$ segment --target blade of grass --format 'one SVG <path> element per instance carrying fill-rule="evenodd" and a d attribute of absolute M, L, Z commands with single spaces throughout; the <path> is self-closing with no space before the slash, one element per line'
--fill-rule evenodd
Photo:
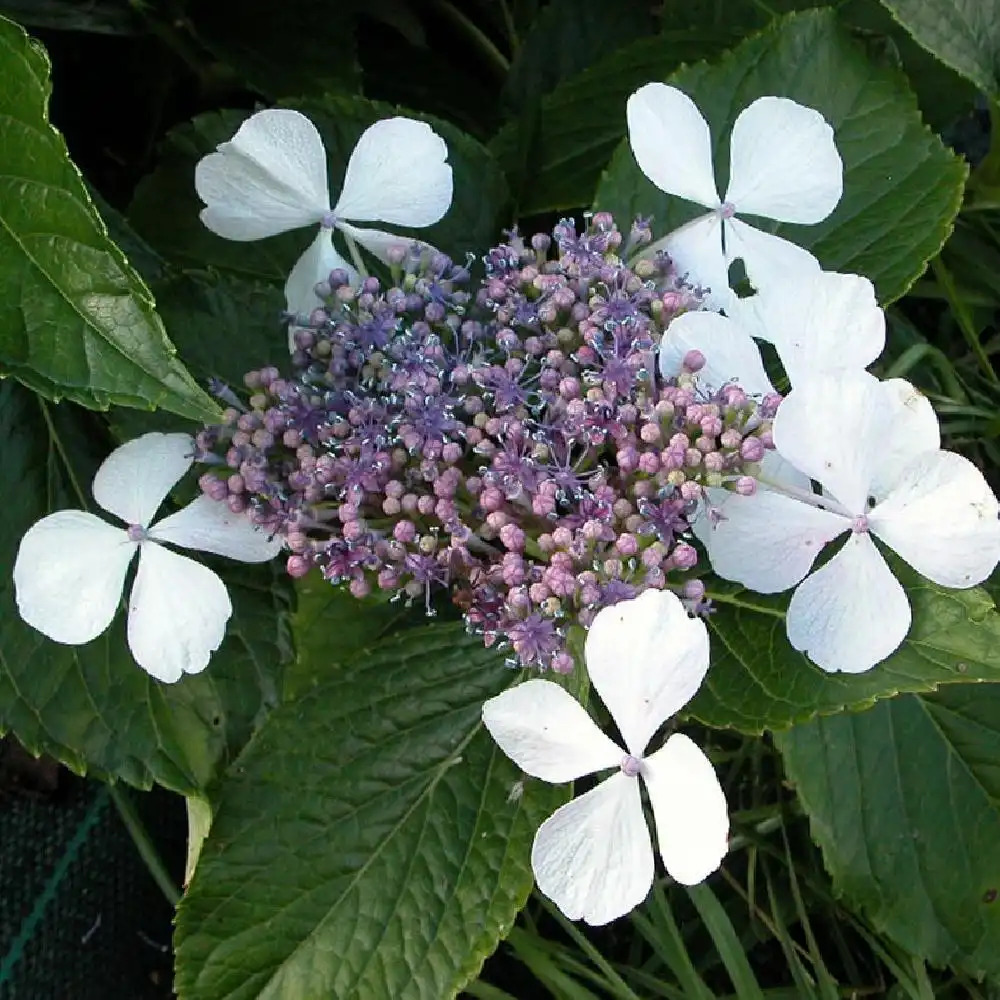
<path fill-rule="evenodd" d="M 704 884 L 687 888 L 688 894 L 711 937 L 730 978 L 739 1000 L 764 1000 L 762 992 L 729 916 L 710 887 Z"/>

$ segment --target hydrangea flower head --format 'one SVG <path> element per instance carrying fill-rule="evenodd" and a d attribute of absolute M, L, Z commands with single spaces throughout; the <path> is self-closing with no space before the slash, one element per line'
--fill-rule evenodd
<path fill-rule="evenodd" d="M 822 494 L 784 488 L 759 489 L 753 497 L 729 496 L 708 550 L 717 573 L 762 593 L 775 593 L 797 586 L 788 608 L 786 624 L 789 641 L 826 671 L 866 671 L 895 651 L 909 630 L 911 614 L 907 596 L 873 541 L 874 535 L 926 578 L 946 588 L 968 588 L 986 579 L 1000 560 L 1000 506 L 981 473 L 966 458 L 940 449 L 938 424 L 929 403 L 902 379 L 881 382 L 864 371 L 844 370 L 817 375 L 794 389 L 781 404 L 773 424 L 774 447 L 782 458 L 824 488 Z M 846 534 L 844 547 L 810 575 L 813 563 L 825 545 Z"/>
<path fill-rule="evenodd" d="M 338 229 L 386 263 L 389 247 L 407 240 L 382 230 L 358 227 L 356 222 L 377 222 L 419 228 L 434 224 L 444 216 L 452 201 L 453 183 L 445 141 L 425 123 L 403 117 L 379 120 L 363 132 L 349 159 L 342 189 L 332 209 L 327 177 L 327 155 L 316 126 L 301 113 L 288 109 L 268 109 L 250 116 L 231 139 L 197 163 L 195 188 L 206 205 L 200 219 L 213 232 L 230 240 L 251 241 L 318 223 L 320 230 L 291 272 L 285 287 L 288 312 L 295 316 L 307 315 L 321 303 L 313 288 L 335 269 L 344 269 L 355 283 L 360 279 L 356 269 L 339 254 L 333 244 L 333 230 Z"/>
<path fill-rule="evenodd" d="M 117 527 L 85 511 L 67 510 L 54 513 L 33 524 L 20 543 L 13 572 L 18 610 L 26 622 L 53 640 L 72 645 L 88 643 L 108 627 L 117 611 L 129 567 L 138 550 L 139 564 L 129 601 L 127 634 L 129 646 L 138 664 L 159 681 L 174 682 L 184 674 L 200 672 L 222 640 L 232 607 L 224 584 L 212 570 L 165 547 L 165 543 L 217 554 L 248 563 L 270 560 L 281 548 L 281 539 L 271 539 L 245 519 L 204 496 L 155 524 L 150 523 L 168 493 L 191 466 L 195 442 L 187 435 L 151 433 L 120 446 L 98 468 L 93 485 L 94 500 L 105 510 L 124 521 L 127 527 Z"/>
<path fill-rule="evenodd" d="M 724 309 L 733 299 L 728 280 L 729 264 L 742 258 L 750 284 L 759 289 L 790 274 L 819 267 L 812 255 L 794 244 L 743 222 L 738 216 L 746 213 L 788 223 L 815 224 L 826 218 L 840 201 L 843 185 L 843 167 L 830 126 L 819 113 L 788 99 L 770 96 L 758 98 L 738 115 L 731 134 L 729 184 L 724 198 L 719 197 L 714 174 L 709 126 L 692 100 L 679 89 L 660 83 L 649 83 L 632 94 L 627 103 L 629 141 L 639 168 L 658 189 L 708 208 L 711 212 L 686 224 L 649 249 L 665 249 L 681 271 L 708 288 L 708 305 Z"/>
<path fill-rule="evenodd" d="M 643 901 L 653 883 L 654 861 L 637 778 L 642 776 L 652 805 L 660 854 L 667 872 L 680 883 L 697 884 L 717 868 L 726 853 L 729 823 L 725 798 L 711 763 L 688 737 L 674 733 L 650 756 L 644 756 L 655 731 L 694 696 L 709 667 L 709 639 L 703 621 L 689 618 L 680 599 L 668 591 L 650 590 L 598 612 L 586 640 L 585 657 L 592 685 L 610 711 L 627 749 L 623 749 L 598 728 L 580 704 L 559 685 L 542 679 L 529 680 L 484 703 L 483 722 L 502 750 L 529 775 L 554 783 L 570 781 L 609 767 L 617 771 L 580 797 L 561 807 L 538 828 L 532 851 L 532 866 L 538 887 L 568 917 L 599 926 L 620 917 Z"/>

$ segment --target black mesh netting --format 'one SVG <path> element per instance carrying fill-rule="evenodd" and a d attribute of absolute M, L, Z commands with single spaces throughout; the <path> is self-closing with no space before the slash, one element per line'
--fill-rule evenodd
<path fill-rule="evenodd" d="M 172 910 L 148 873 L 103 784 L 84 781 L 51 766 L 46 774 L 9 777 L 0 782 L 0 1000 L 164 1000 L 172 996 L 170 941 Z M 149 794 L 129 793 L 138 811 L 178 884 L 182 874 L 186 827 L 182 799 L 156 790 Z M 0 753 L 9 758 L 9 747 L 0 744 Z"/>

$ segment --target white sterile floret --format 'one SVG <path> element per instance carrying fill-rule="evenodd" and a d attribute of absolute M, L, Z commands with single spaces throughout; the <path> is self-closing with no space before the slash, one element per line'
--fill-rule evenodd
<path fill-rule="evenodd" d="M 673 733 L 659 750 L 644 758 L 647 745 L 663 722 L 678 712 L 696 693 L 709 667 L 709 639 L 703 621 L 689 618 L 679 598 L 667 591 L 647 590 L 637 598 L 600 610 L 588 633 L 584 654 L 591 683 L 609 710 L 627 747 L 625 751 L 600 730 L 582 706 L 558 684 L 540 679 L 529 680 L 484 703 L 484 724 L 503 751 L 528 774 L 552 783 L 568 782 L 602 769 L 617 768 L 617 772 L 554 813 L 538 829 L 532 851 L 532 865 L 538 887 L 568 917 L 599 926 L 620 917 L 643 901 L 653 881 L 654 860 L 637 779 L 641 774 L 652 804 L 660 853 L 667 872 L 680 883 L 697 884 L 717 869 L 726 852 L 729 825 L 725 798 L 711 763 L 687 736 Z"/>
<path fill-rule="evenodd" d="M 963 457 L 940 449 L 939 427 L 930 404 L 903 379 L 881 382 L 864 371 L 843 370 L 816 375 L 791 391 L 779 408 L 772 428 L 778 455 L 823 488 L 822 494 L 773 486 L 750 496 L 729 495 L 708 552 L 715 572 L 761 593 L 775 593 L 797 586 L 788 608 L 786 626 L 790 643 L 827 671 L 864 672 L 890 655 L 905 638 L 912 620 L 907 596 L 872 539 L 874 535 L 930 581 L 945 587 L 968 588 L 987 578 L 1000 560 L 1000 506 L 979 470 Z M 810 575 L 814 561 L 827 542 L 846 534 L 844 547 Z"/>
<path fill-rule="evenodd" d="M 284 286 L 289 314 L 304 317 L 321 304 L 313 289 L 335 269 L 343 268 L 356 283 L 359 277 L 355 268 L 338 253 L 333 244 L 333 229 L 338 229 L 384 262 L 391 246 L 406 242 L 406 238 L 376 229 L 359 228 L 351 223 L 378 222 L 419 229 L 434 224 L 445 215 L 452 201 L 453 181 L 444 140 L 425 123 L 402 117 L 379 120 L 363 132 L 350 157 L 340 195 L 331 209 L 327 173 L 327 156 L 318 130 L 306 116 L 285 108 L 258 112 L 244 122 L 235 135 L 197 163 L 194 186 L 206 207 L 201 214 L 202 222 L 214 233 L 231 240 L 250 241 L 319 223 L 319 233 L 297 262 Z"/>
<path fill-rule="evenodd" d="M 863 369 L 880 357 L 885 344 L 885 321 L 871 282 L 862 276 L 818 270 L 779 287 L 767 288 L 750 297 L 733 300 L 727 317 L 710 311 L 688 311 L 672 321 L 663 336 L 659 348 L 659 370 L 666 379 L 680 374 L 686 354 L 694 349 L 704 355 L 705 365 L 698 373 L 699 386 L 712 393 L 728 382 L 735 382 L 750 395 L 763 396 L 775 391 L 765 372 L 756 339 L 772 343 L 792 386 L 817 373 L 844 368 Z"/>
<path fill-rule="evenodd" d="M 129 602 L 127 631 L 129 646 L 138 664 L 155 678 L 168 683 L 205 668 L 211 653 L 221 644 L 232 609 L 225 585 L 213 571 L 164 547 L 164 543 L 226 556 L 244 562 L 265 562 L 280 552 L 281 541 L 256 530 L 244 514 L 232 514 L 225 505 L 204 496 L 155 524 L 149 524 L 170 490 L 191 467 L 195 441 L 186 434 L 149 433 L 118 448 L 102 463 L 93 481 L 93 497 L 100 506 L 126 523 L 127 528 L 117 527 L 89 513 L 77 510 L 58 511 L 33 524 L 21 541 L 13 572 L 18 609 L 25 622 L 57 642 L 74 645 L 90 642 L 109 626 L 118 608 L 129 566 L 138 550 L 139 563 Z"/>
<path fill-rule="evenodd" d="M 666 250 L 681 272 L 710 291 L 706 302 L 717 309 L 727 307 L 734 298 L 729 286 L 728 269 L 732 262 L 742 258 L 750 284 L 759 290 L 775 283 L 787 284 L 791 275 L 818 268 L 815 258 L 799 246 L 741 221 L 737 215 L 750 214 L 788 223 L 815 224 L 828 217 L 839 201 L 843 190 L 843 165 L 835 145 L 833 130 L 819 112 L 787 99 L 771 96 L 758 98 L 738 115 L 731 134 L 729 184 L 724 198 L 718 197 L 709 126 L 692 100 L 679 89 L 660 83 L 650 83 L 637 90 L 627 101 L 628 138 L 639 168 L 657 188 L 710 209 L 710 213 L 691 221 L 644 251 Z"/>

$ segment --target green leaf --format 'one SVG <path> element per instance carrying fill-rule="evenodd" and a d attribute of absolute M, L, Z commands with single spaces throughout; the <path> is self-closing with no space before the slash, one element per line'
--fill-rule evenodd
<path fill-rule="evenodd" d="M 983 589 L 944 590 L 903 568 L 893 567 L 906 589 L 912 607 L 913 625 L 899 650 L 872 670 L 857 675 L 825 673 L 790 646 L 785 633 L 785 610 L 789 597 L 765 597 L 735 587 L 711 593 L 718 609 L 710 618 L 712 667 L 697 697 L 688 705 L 688 713 L 710 726 L 734 728 L 749 733 L 783 729 L 814 716 L 864 707 L 902 692 L 928 692 L 940 686 L 980 680 L 1000 680 L 1000 615 Z"/>
<path fill-rule="evenodd" d="M 817 719 L 777 737 L 777 742 L 837 890 L 850 905 L 861 908 L 875 927 L 893 938 L 908 951 L 938 965 L 948 964 L 975 975 L 1000 975 L 1000 715 L 1000 684 L 945 688 L 931 696 L 908 695 L 880 703 L 866 713 Z"/>
<path fill-rule="evenodd" d="M 192 6 L 189 16 L 198 38 L 217 56 L 231 66 L 245 83 L 270 99 L 296 95 L 353 92 L 360 88 L 360 69 L 357 62 L 354 11 L 349 4 L 338 3 L 336 8 L 319 7 L 311 0 L 216 0 Z"/>
<path fill-rule="evenodd" d="M 292 627 L 297 638 L 295 662 L 285 671 L 284 699 L 289 700 L 327 680 L 340 669 L 339 664 L 358 655 L 363 648 L 376 644 L 381 639 L 408 629 L 427 626 L 427 616 L 421 604 L 390 600 L 388 594 L 376 594 L 360 600 L 352 596 L 346 586 L 334 586 L 314 573 L 297 584 L 297 607 Z M 331 656 L 329 635 L 335 635 L 335 658 Z"/>
<path fill-rule="evenodd" d="M 950 232 L 963 195 L 967 166 L 922 124 L 909 84 L 898 70 L 877 66 L 828 11 L 819 10 L 790 15 L 734 49 L 715 65 L 700 64 L 679 70 L 668 80 L 691 96 L 711 125 L 717 166 L 728 162 L 728 136 L 737 114 L 760 95 L 786 96 L 820 111 L 835 129 L 837 145 L 844 162 L 844 196 L 831 217 L 816 226 L 800 226 L 762 222 L 762 226 L 810 249 L 827 269 L 865 274 L 876 284 L 881 302 L 890 302 L 904 293 L 940 248 Z M 705 211 L 661 192 L 639 171 L 627 142 L 621 143 L 596 193 L 595 206 L 627 221 L 638 214 L 655 216 L 655 233 L 662 234 Z"/>
<path fill-rule="evenodd" d="M 10 573 L 0 577 L 0 730 L 11 731 L 33 752 L 52 754 L 76 771 L 119 779 L 143 788 L 155 781 L 185 794 L 202 789 L 241 747 L 279 697 L 282 663 L 289 658 L 288 591 L 269 566 L 222 565 L 214 565 L 227 584 L 234 608 L 227 638 L 205 672 L 169 686 L 156 682 L 136 665 L 126 646 L 124 616 L 120 614 L 104 634 L 85 646 L 67 646 L 52 642 L 22 622 L 16 610 Z M 64 405 L 52 407 L 11 380 L 0 383 L 0 452 L 4 457 L 4 475 L 0 482 L 0 499 L 5 515 L 0 526 L 0 566 L 12 567 L 21 535 L 39 518 L 56 509 L 82 506 L 90 501 L 89 483 L 104 453 L 97 444 L 103 435 L 90 414 Z"/>
<path fill-rule="evenodd" d="M 171 132 L 165 141 L 158 168 L 140 183 L 129 213 L 130 222 L 146 240 L 173 263 L 202 268 L 208 265 L 233 276 L 282 285 L 296 260 L 314 236 L 309 228 L 263 240 L 243 243 L 224 240 L 205 229 L 198 217 L 202 205 L 192 185 L 195 163 L 220 143 L 229 139 L 249 113 L 242 111 L 228 110 L 201 115 Z M 447 123 L 360 98 L 330 97 L 288 103 L 312 119 L 322 135 L 328 154 L 331 191 L 335 199 L 350 155 L 362 131 L 379 118 L 405 113 L 429 122 L 447 141 L 454 176 L 455 197 L 446 217 L 434 226 L 411 232 L 462 261 L 466 252 L 486 249 L 497 241 L 501 216 L 508 197 L 501 171 L 484 146 Z"/>
<path fill-rule="evenodd" d="M 663 78 L 686 60 L 704 58 L 720 52 L 739 37 L 730 29 L 668 31 L 632 43 L 596 62 L 592 67 L 560 84 L 541 101 L 537 120 L 533 117 L 506 125 L 494 138 L 490 147 L 510 177 L 524 175 L 517 202 L 521 216 L 589 206 L 604 167 L 626 133 L 625 106 L 628 95 L 649 80 Z"/>
<path fill-rule="evenodd" d="M 178 916 L 176 990 L 181 1000 L 324 997 L 375 1000 L 449 1000 L 471 978 L 510 927 L 531 886 L 529 847 L 536 827 L 565 797 L 565 789 L 529 781 L 520 797 L 510 795 L 521 775 L 480 726 L 481 702 L 511 682 L 512 675 L 499 656 L 455 624 L 415 629 L 382 641 L 342 665 L 333 677 L 275 712 L 226 776 L 211 833 Z M 335 630 L 324 647 L 328 657 L 336 654 Z"/>
<path fill-rule="evenodd" d="M 882 0 L 883 4 L 920 45 L 995 99 L 1000 99 L 1000 2 L 996 0 Z"/>
<path fill-rule="evenodd" d="M 562 81 L 581 72 L 593 63 L 596 55 L 608 54 L 640 37 L 652 34 L 654 27 L 650 6 L 641 0 L 622 0 L 611 5 L 604 0 L 554 0 L 541 10 L 526 33 L 513 59 L 503 88 L 502 101 L 512 109 L 518 109 L 538 100 Z"/>
<path fill-rule="evenodd" d="M 68 398 L 87 407 L 105 409 L 112 403 L 149 409 L 158 406 L 193 419 L 212 419 L 219 411 L 175 356 L 145 285 L 110 239 L 60 136 L 48 122 L 49 64 L 44 51 L 15 24 L 0 18 L 0 374 L 10 374 L 52 399 Z"/>

